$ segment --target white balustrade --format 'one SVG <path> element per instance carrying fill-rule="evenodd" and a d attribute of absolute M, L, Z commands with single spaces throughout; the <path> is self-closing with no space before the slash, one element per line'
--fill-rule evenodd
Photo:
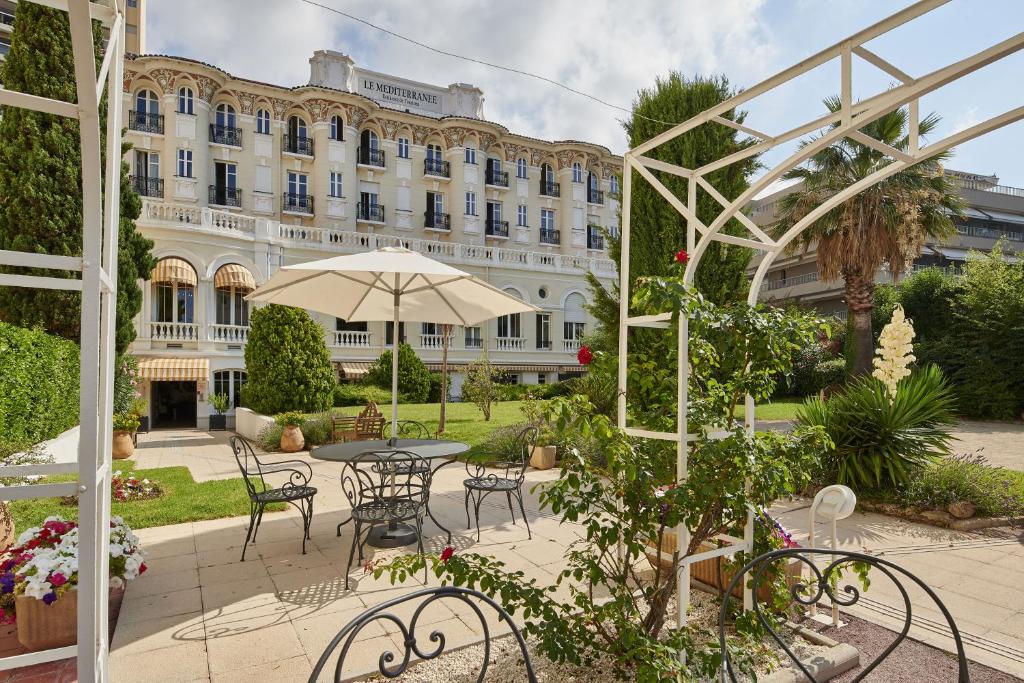
<path fill-rule="evenodd" d="M 204 226 L 208 223 L 205 219 L 209 216 L 208 224 L 213 227 L 221 229 L 249 233 L 255 233 L 256 218 L 226 211 L 210 209 L 205 210 L 209 213 L 204 215 Z"/>
<path fill-rule="evenodd" d="M 370 347 L 370 332 L 366 331 L 335 331 L 331 333 L 330 342 L 333 347 L 358 348 Z"/>
<path fill-rule="evenodd" d="M 579 351 L 581 344 L 580 340 L 576 339 L 567 339 L 563 341 L 563 348 L 565 352 L 572 353 L 576 353 Z"/>
<path fill-rule="evenodd" d="M 420 348 L 425 349 L 443 349 L 443 335 L 437 334 L 420 334 Z M 448 336 L 448 345 L 450 349 L 453 341 L 453 336 Z"/>
<path fill-rule="evenodd" d="M 526 339 L 521 337 L 499 337 L 495 338 L 496 346 L 497 351 L 522 351 L 526 349 Z"/>
<path fill-rule="evenodd" d="M 217 342 L 232 343 L 246 343 L 249 329 L 249 326 L 223 324 L 210 324 L 210 340 Z"/>
<path fill-rule="evenodd" d="M 160 341 L 183 342 L 191 342 L 198 341 L 199 335 L 199 329 L 197 324 L 191 323 L 157 322 L 149 322 L 150 339 Z"/>

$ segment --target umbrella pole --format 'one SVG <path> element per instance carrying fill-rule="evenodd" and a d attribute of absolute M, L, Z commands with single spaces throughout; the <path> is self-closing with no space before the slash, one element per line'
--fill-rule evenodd
<path fill-rule="evenodd" d="M 393 332 L 392 377 L 392 404 L 391 427 L 391 445 L 397 445 L 398 379 L 398 361 L 400 341 L 400 330 L 399 309 L 400 303 L 399 274 L 395 272 L 394 301 Z"/>

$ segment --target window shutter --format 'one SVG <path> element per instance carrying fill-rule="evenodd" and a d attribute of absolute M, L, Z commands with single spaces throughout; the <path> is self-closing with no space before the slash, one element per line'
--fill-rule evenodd
<path fill-rule="evenodd" d="M 564 318 L 566 322 L 586 322 L 585 301 L 584 296 L 577 292 L 575 292 L 567 296 L 564 307 Z"/>

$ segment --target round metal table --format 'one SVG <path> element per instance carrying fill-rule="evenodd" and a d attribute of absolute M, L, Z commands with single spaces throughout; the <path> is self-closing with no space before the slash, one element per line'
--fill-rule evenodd
<path fill-rule="evenodd" d="M 470 446 L 462 442 L 442 440 L 418 439 L 398 439 L 394 442 L 387 440 L 352 441 L 332 444 L 319 447 L 310 451 L 310 457 L 326 461 L 346 463 L 355 460 L 361 453 L 372 452 L 409 451 L 430 462 L 441 461 L 431 470 L 431 478 L 442 467 L 454 461 L 456 456 L 469 450 Z M 391 548 L 415 543 L 417 539 L 415 528 L 407 524 L 390 523 L 386 526 L 377 526 L 372 529 L 367 540 L 370 545 L 381 548 Z M 431 520 L 448 535 L 448 543 L 451 539 L 451 532 L 438 521 L 431 512 L 428 498 L 426 510 Z"/>

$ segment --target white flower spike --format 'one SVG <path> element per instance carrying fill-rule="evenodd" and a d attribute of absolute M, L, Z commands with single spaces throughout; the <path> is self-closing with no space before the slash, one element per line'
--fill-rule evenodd
<path fill-rule="evenodd" d="M 915 335 L 911 321 L 906 319 L 902 306 L 897 304 L 890 321 L 882 330 L 876 356 L 873 362 L 875 369 L 871 374 L 885 385 L 891 402 L 895 399 L 899 381 L 912 373 L 908 366 L 917 358 L 912 354 L 913 348 L 912 341 Z"/>

